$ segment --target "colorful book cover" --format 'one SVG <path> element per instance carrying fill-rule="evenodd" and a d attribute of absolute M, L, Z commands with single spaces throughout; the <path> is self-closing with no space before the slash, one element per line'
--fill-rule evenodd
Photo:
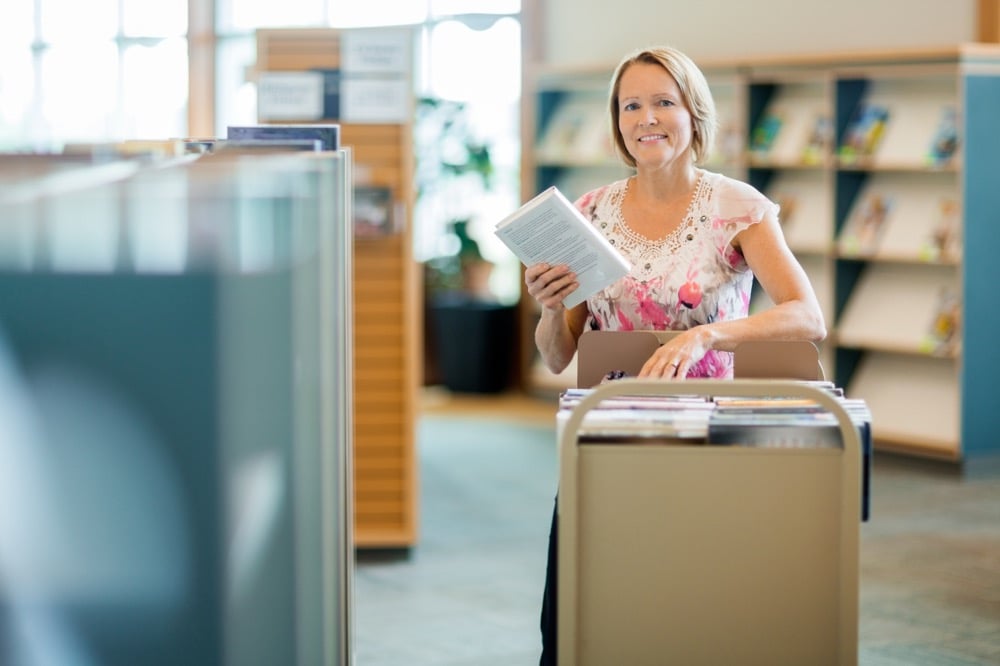
<path fill-rule="evenodd" d="M 961 254 L 961 211 L 957 200 L 951 197 L 942 197 L 938 203 L 938 207 L 934 213 L 936 217 L 935 223 L 928 238 L 926 238 L 920 250 L 921 259 L 925 261 L 949 261 L 959 259 Z"/>
<path fill-rule="evenodd" d="M 776 138 L 782 126 L 783 122 L 782 118 L 776 114 L 768 113 L 763 116 L 754 129 L 751 140 L 751 151 L 756 154 L 763 155 L 769 152 L 773 146 Z"/>
<path fill-rule="evenodd" d="M 824 115 L 816 116 L 813 126 L 808 134 L 802 154 L 802 162 L 807 165 L 817 165 L 822 164 L 824 158 L 831 144 L 832 138 L 832 123 L 830 118 Z"/>
<path fill-rule="evenodd" d="M 954 107 L 948 106 L 943 108 L 940 120 L 936 128 L 927 152 L 926 161 L 933 166 L 943 166 L 952 160 L 957 150 L 959 143 L 957 113 Z"/>
<path fill-rule="evenodd" d="M 866 103 L 860 106 L 853 120 L 846 131 L 838 153 L 842 159 L 849 162 L 870 157 L 874 155 L 882 138 L 889 119 L 889 110 L 884 106 Z"/>
<path fill-rule="evenodd" d="M 940 356 L 950 356 L 956 354 L 960 348 L 961 328 L 961 298 L 955 289 L 951 287 L 942 287 L 939 293 L 935 312 L 927 332 L 921 343 L 921 350 L 929 354 Z"/>
<path fill-rule="evenodd" d="M 866 256 L 874 254 L 877 250 L 879 241 L 892 208 L 893 202 L 890 198 L 880 194 L 870 194 L 860 201 L 849 218 L 841 234 L 839 243 L 841 252 L 847 256 Z"/>

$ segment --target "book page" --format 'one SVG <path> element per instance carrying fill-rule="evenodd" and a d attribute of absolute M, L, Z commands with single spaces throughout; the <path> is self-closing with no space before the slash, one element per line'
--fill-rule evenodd
<path fill-rule="evenodd" d="M 563 301 L 566 308 L 574 307 L 596 292 L 628 274 L 631 267 L 624 258 L 554 186 L 540 194 L 499 223 L 495 233 L 509 247 L 525 266 L 545 263 L 552 265 L 567 264 L 577 277 L 580 286 Z"/>

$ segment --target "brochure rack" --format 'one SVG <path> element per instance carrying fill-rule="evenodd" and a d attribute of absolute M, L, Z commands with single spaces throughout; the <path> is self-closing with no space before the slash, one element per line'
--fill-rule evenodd
<path fill-rule="evenodd" d="M 720 663 L 765 664 L 788 663 L 857 664 L 859 528 L 861 505 L 862 441 L 851 417 L 834 396 L 806 383 L 777 380 L 688 380 L 682 384 L 623 378 L 597 387 L 581 400 L 559 427 L 559 656 L 561 664 L 654 663 L 716 664 Z M 657 439 L 638 443 L 615 443 L 580 437 L 580 427 L 588 411 L 609 397 L 675 395 L 681 388 L 684 395 L 805 398 L 814 401 L 835 415 L 843 438 L 841 448 L 718 446 Z"/>

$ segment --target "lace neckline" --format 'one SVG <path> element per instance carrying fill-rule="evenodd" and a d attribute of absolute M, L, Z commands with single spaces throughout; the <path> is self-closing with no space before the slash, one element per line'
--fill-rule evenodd
<path fill-rule="evenodd" d="M 633 176 L 625 179 L 614 204 L 614 211 L 615 221 L 623 236 L 631 242 L 649 246 L 662 246 L 674 239 L 684 230 L 693 224 L 694 218 L 694 211 L 702 193 L 706 181 L 704 169 L 696 169 L 697 175 L 696 182 L 691 194 L 686 211 L 680 223 L 669 232 L 660 238 L 652 239 L 634 230 L 627 222 L 622 211 L 622 206 L 631 181 Z"/>

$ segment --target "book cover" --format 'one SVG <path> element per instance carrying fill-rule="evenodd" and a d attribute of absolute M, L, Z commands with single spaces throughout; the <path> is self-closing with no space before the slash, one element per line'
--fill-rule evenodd
<path fill-rule="evenodd" d="M 957 113 L 955 107 L 947 106 L 942 109 L 941 116 L 929 146 L 926 158 L 927 163 L 932 166 L 944 166 L 952 160 L 957 150 L 959 142 Z"/>
<path fill-rule="evenodd" d="M 961 255 L 961 217 L 960 208 L 957 200 L 951 197 L 944 197 L 939 200 L 937 209 L 933 212 L 935 216 L 934 225 L 928 238 L 926 238 L 920 249 L 920 258 L 925 261 L 945 261 L 958 260 Z"/>
<path fill-rule="evenodd" d="M 866 196 L 858 203 L 845 225 L 840 236 L 839 243 L 840 252 L 847 256 L 868 256 L 873 254 L 877 251 L 880 238 L 885 226 L 893 205 L 892 199 L 881 194 L 871 194 Z"/>
<path fill-rule="evenodd" d="M 577 276 L 579 287 L 564 299 L 564 306 L 570 309 L 629 273 L 631 265 L 556 187 L 550 187 L 523 205 L 496 225 L 495 233 L 526 267 L 543 262 L 552 265 L 566 264 Z"/>
<path fill-rule="evenodd" d="M 227 140 L 236 141 L 246 141 L 250 140 L 269 141 L 315 140 L 320 142 L 320 150 L 337 150 L 340 146 L 340 124 L 263 124 L 262 125 L 232 126 L 227 126 Z"/>
<path fill-rule="evenodd" d="M 579 101 L 571 98 L 565 101 L 553 112 L 540 136 L 536 150 L 536 154 L 543 159 L 555 161 L 566 161 L 572 158 L 574 149 L 578 141 L 578 136 L 587 122 L 588 115 L 586 105 Z"/>
<path fill-rule="evenodd" d="M 960 345 L 961 311 L 961 302 L 958 292 L 952 287 L 944 286 L 939 291 L 933 317 L 920 346 L 922 351 L 929 354 L 940 356 L 952 356 L 958 352 Z"/>
<path fill-rule="evenodd" d="M 757 124 L 753 131 L 751 139 L 751 152 L 758 157 L 766 156 L 773 146 L 776 138 L 783 124 L 783 120 L 781 116 L 773 113 L 766 113 Z"/>
<path fill-rule="evenodd" d="M 820 115 L 815 118 L 803 148 L 801 159 L 803 164 L 810 165 L 821 165 L 831 144 L 833 131 L 831 119 L 824 115 Z"/>
<path fill-rule="evenodd" d="M 860 106 L 853 120 L 848 126 L 839 150 L 840 157 L 847 163 L 865 159 L 874 155 L 879 145 L 889 119 L 889 109 L 883 105 L 865 103 Z"/>

